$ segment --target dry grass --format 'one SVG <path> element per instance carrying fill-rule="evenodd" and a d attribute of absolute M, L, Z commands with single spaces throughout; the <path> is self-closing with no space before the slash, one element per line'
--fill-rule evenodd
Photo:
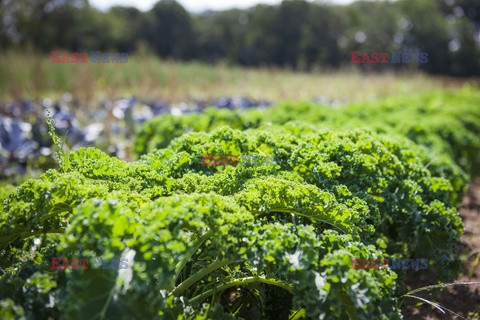
<path fill-rule="evenodd" d="M 396 74 L 392 73 L 372 74 L 361 73 L 353 69 L 330 72 L 315 72 L 305 73 L 273 68 L 244 68 L 220 64 L 214 65 L 192 62 L 177 62 L 161 60 L 151 55 L 139 54 L 129 57 L 128 63 L 106 64 L 51 64 L 49 55 L 26 53 L 7 52 L 0 55 L 0 95 L 6 99 L 37 98 L 55 98 L 66 92 L 72 93 L 74 97 L 83 100 L 109 98 L 126 95 L 135 95 L 145 98 L 159 99 L 170 103 L 196 99 L 207 100 L 227 96 L 242 96 L 273 101 L 288 100 L 311 100 L 317 96 L 338 100 L 361 101 L 425 91 L 438 88 L 457 88 L 463 85 L 466 81 L 458 79 L 433 77 L 418 73 Z"/>

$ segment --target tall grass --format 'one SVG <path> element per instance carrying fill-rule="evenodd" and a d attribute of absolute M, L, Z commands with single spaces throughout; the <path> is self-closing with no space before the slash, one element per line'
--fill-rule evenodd
<path fill-rule="evenodd" d="M 9 99 L 40 98 L 47 97 L 54 98 L 66 92 L 72 93 L 74 97 L 83 100 L 129 95 L 135 95 L 147 98 L 160 99 L 170 103 L 194 99 L 212 99 L 224 96 L 244 96 L 275 101 L 284 100 L 310 100 L 317 96 L 323 96 L 331 99 L 366 100 L 425 91 L 441 87 L 460 87 L 464 82 L 458 79 L 431 77 L 420 73 L 396 74 L 389 72 L 378 74 L 365 74 L 352 70 L 344 70 L 332 72 L 317 72 L 305 73 L 273 68 L 244 68 L 222 64 L 211 65 L 195 62 L 182 62 L 166 61 L 149 54 L 138 54 L 129 56 L 128 63 L 116 63 L 112 64 L 94 63 L 79 64 L 52 64 L 50 55 L 27 52 L 8 51 L 0 54 L 0 96 Z"/>

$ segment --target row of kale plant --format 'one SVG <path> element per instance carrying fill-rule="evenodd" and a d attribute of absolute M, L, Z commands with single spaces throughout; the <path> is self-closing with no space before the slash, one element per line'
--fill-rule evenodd
<path fill-rule="evenodd" d="M 470 88 L 457 93 L 438 92 L 427 95 L 334 109 L 306 103 L 286 103 L 267 110 L 232 111 L 210 110 L 205 114 L 176 117 L 169 115 L 147 122 L 137 136 L 136 144 L 139 160 L 127 163 L 93 148 L 84 148 L 61 155 L 60 170 L 50 170 L 37 179 L 29 180 L 14 190 L 2 194 L 3 205 L 0 214 L 0 301 L 2 318 L 26 318 L 165 319 L 402 319 L 400 307 L 405 289 L 405 270 L 377 269 L 352 269 L 352 258 L 420 257 L 428 259 L 429 269 L 435 271 L 437 281 L 453 281 L 460 270 L 455 248 L 464 229 L 458 211 L 462 196 L 479 160 L 480 142 L 480 93 Z M 51 270 L 51 257 L 129 259 L 128 269 Z M 201 154 L 254 154 L 276 157 L 276 166 L 201 166 Z"/>

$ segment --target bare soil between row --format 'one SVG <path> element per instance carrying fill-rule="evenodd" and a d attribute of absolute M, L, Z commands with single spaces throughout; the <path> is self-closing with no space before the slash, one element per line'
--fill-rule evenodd
<path fill-rule="evenodd" d="M 404 302 L 403 315 L 406 320 L 444 320 L 449 319 L 458 320 L 463 318 L 469 320 L 480 319 L 480 284 L 474 285 L 457 285 L 442 289 L 440 292 L 421 292 L 416 295 L 438 304 L 442 307 L 450 310 L 456 313 L 457 315 L 445 310 L 445 314 L 439 310 L 426 303 L 420 306 L 416 305 L 421 301 L 414 299 L 406 299 Z M 480 255 L 480 178 L 477 178 L 471 183 L 468 191 L 464 198 L 459 212 L 464 224 L 465 230 L 458 248 L 460 257 L 465 261 L 462 268 L 462 273 L 454 282 L 480 282 L 480 263 L 476 263 L 477 255 Z M 407 276 L 407 286 L 410 290 L 425 286 L 434 284 L 429 275 L 420 277 L 410 272 Z"/>

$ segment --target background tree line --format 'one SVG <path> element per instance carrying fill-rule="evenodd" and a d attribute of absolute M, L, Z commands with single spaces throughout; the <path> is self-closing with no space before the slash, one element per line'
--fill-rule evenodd
<path fill-rule="evenodd" d="M 221 61 L 248 66 L 266 65 L 287 67 L 304 70 L 315 68 L 335 68 L 351 63 L 351 51 L 358 50 L 365 52 L 389 52 L 393 51 L 428 52 L 429 62 L 425 64 L 372 64 L 358 65 L 361 69 L 418 68 L 429 73 L 467 76 L 480 74 L 480 0 L 432 0 L 360 1 L 347 5 L 336 5 L 296 0 L 287 0 L 276 6 L 260 5 L 244 10 L 209 11 L 201 14 L 191 14 L 174 0 L 160 0 L 150 11 L 144 12 L 132 7 L 113 7 L 107 12 L 102 12 L 92 7 L 87 0 L 1 0 L 0 13 L 0 50 L 34 48 L 42 52 L 49 52 L 56 49 L 75 51 L 105 50 L 135 53 L 143 43 L 160 57 L 181 60 Z"/>

